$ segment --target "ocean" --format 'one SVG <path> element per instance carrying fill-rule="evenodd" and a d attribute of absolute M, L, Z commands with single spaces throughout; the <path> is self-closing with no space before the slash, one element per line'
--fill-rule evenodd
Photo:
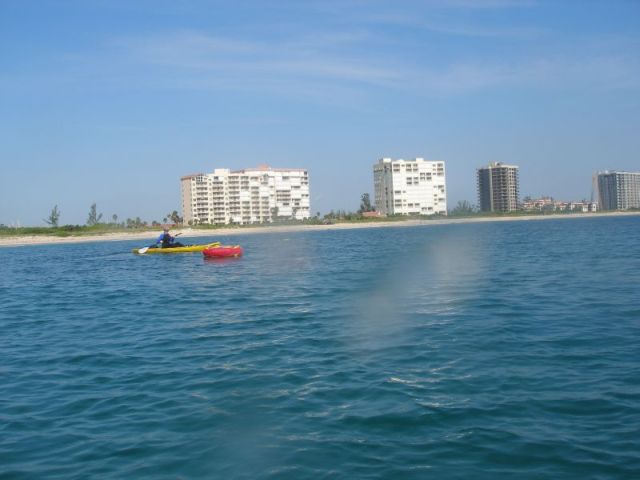
<path fill-rule="evenodd" d="M 250 234 L 208 239 L 243 245 L 243 258 L 213 262 L 198 254 L 134 256 L 129 250 L 145 245 L 131 241 L 0 248 L 0 478 L 99 479 L 323 479 L 498 479 L 640 479 L 640 217 L 594 218 Z M 180 240 L 203 244 L 203 237 Z"/>

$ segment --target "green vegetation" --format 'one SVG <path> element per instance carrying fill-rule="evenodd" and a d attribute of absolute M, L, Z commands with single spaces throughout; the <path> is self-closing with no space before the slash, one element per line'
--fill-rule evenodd
<path fill-rule="evenodd" d="M 457 216 L 455 217 L 464 216 L 469 216 L 479 213 L 478 209 L 469 202 L 465 200 L 461 201 L 458 201 L 457 205 L 449 213 L 450 216 Z"/>
<path fill-rule="evenodd" d="M 171 222 L 174 224 L 182 224 L 183 222 L 183 218 L 179 216 L 178 212 L 175 209 L 174 211 L 170 213 L 166 216 L 163 218 L 163 222 L 166 223 Z M 152 223 L 156 223 L 158 222 L 154 222 Z"/>
<path fill-rule="evenodd" d="M 98 214 L 97 215 L 97 210 L 96 203 L 93 203 L 90 208 L 89 217 L 88 215 L 87 225 L 90 226 L 94 226 L 98 224 L 103 216 L 102 213 Z"/>
<path fill-rule="evenodd" d="M 60 219 L 60 213 L 58 209 L 58 208 L 57 204 L 52 210 L 49 216 L 44 220 L 45 222 L 46 223 L 52 227 L 58 227 L 59 217 Z"/>
<path fill-rule="evenodd" d="M 0 237 L 41 235 L 63 237 L 74 236 L 81 236 L 119 232 L 130 231 L 130 229 L 106 224 L 99 224 L 94 226 L 68 225 L 53 227 L 20 227 L 16 228 L 0 225 Z"/>
<path fill-rule="evenodd" d="M 350 223 L 388 223 L 410 221 L 430 221 L 448 218 L 504 218 L 546 215 L 547 216 L 561 216 L 571 214 L 578 214 L 582 212 L 560 211 L 552 212 L 530 211 L 518 211 L 506 213 L 500 213 L 480 212 L 467 201 L 461 201 L 450 211 L 448 216 L 438 215 L 417 215 L 363 216 L 368 201 L 363 193 L 360 212 L 352 212 L 344 210 L 331 211 L 322 217 L 319 212 L 314 216 L 305 220 L 295 220 L 279 217 L 274 223 L 242 225 L 235 224 L 227 225 L 195 224 L 184 225 L 176 210 L 162 220 L 181 220 L 174 223 L 175 228 L 190 227 L 206 230 L 233 229 L 247 229 L 265 227 L 292 226 L 301 225 L 320 225 Z M 147 222 L 138 217 L 134 219 L 128 218 L 122 222 L 118 223 L 118 215 L 112 215 L 110 223 L 100 223 L 103 214 L 98 214 L 95 202 L 91 207 L 87 225 L 66 225 L 58 226 L 60 213 L 56 205 L 45 222 L 49 226 L 37 227 L 11 227 L 0 223 L 0 238 L 23 236 L 54 236 L 61 237 L 98 235 L 112 233 L 118 233 L 156 231 L 161 225 L 158 221 Z M 639 212 L 640 209 L 629 209 L 628 212 Z M 611 212 L 597 212 L 605 214 Z"/>
<path fill-rule="evenodd" d="M 358 213 L 368 212 L 372 212 L 376 209 L 371 205 L 369 193 L 363 193 L 361 197 L 361 201 L 360 208 L 358 211 Z"/>

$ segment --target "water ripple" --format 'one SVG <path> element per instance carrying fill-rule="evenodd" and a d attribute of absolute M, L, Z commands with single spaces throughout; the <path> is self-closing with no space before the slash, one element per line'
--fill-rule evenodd
<path fill-rule="evenodd" d="M 129 254 L 133 241 L 0 249 L 0 380 L 0 478 L 232 478 L 236 479 L 329 478 L 637 478 L 640 471 L 640 368 L 640 227 L 638 217 L 251 235 L 226 240 L 244 245 L 246 256 L 231 262 L 208 262 L 199 255 L 137 257 Z"/>

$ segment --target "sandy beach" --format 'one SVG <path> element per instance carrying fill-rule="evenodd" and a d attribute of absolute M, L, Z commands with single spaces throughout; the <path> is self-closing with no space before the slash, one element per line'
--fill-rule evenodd
<path fill-rule="evenodd" d="M 209 237 L 213 240 L 223 236 L 255 234 L 273 234 L 303 231 L 320 231 L 365 228 L 374 228 L 430 226 L 473 223 L 556 220 L 569 219 L 600 218 L 623 216 L 640 216 L 640 212 L 609 212 L 605 213 L 586 213 L 505 217 L 448 218 L 433 220 L 414 220 L 372 223 L 341 223 L 326 225 L 261 226 L 237 228 L 222 228 L 213 230 L 192 228 L 177 228 L 172 230 L 172 234 L 181 233 L 183 237 Z M 0 238 L 0 247 L 41 245 L 46 244 L 77 243 L 107 241 L 140 240 L 143 245 L 155 240 L 161 231 L 155 229 L 142 232 L 122 232 L 94 235 L 62 237 L 41 235 L 8 237 Z"/>

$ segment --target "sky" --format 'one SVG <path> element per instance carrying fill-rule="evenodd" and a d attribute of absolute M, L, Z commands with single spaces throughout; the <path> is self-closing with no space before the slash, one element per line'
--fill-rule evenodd
<path fill-rule="evenodd" d="M 240 169 L 266 164 L 278 168 L 305 168 L 309 170 L 312 213 L 358 209 L 362 193 L 373 193 L 373 165 L 382 157 L 445 161 L 449 208 L 463 199 L 477 204 L 475 169 L 495 160 L 520 166 L 520 196 L 551 196 L 563 200 L 590 199 L 593 173 L 601 169 L 640 171 L 640 1 L 434 0 L 306 0 L 167 1 L 163 0 L 0 0 L 0 224 L 38 226 L 57 204 L 62 224 L 85 224 L 93 202 L 105 218 L 158 220 L 180 207 L 180 176 L 223 168 Z"/>

